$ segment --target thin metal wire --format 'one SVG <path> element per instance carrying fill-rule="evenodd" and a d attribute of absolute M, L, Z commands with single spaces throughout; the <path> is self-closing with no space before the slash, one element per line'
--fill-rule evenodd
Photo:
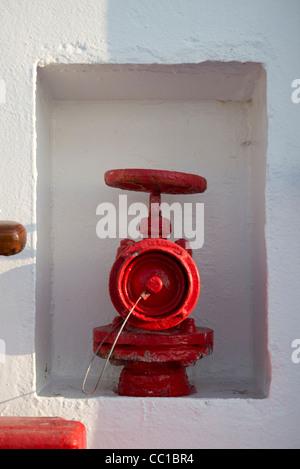
<path fill-rule="evenodd" d="M 85 391 L 85 384 L 92 364 L 94 359 L 98 353 L 102 345 L 106 339 L 120 324 L 118 322 L 104 338 L 101 342 L 96 351 L 89 365 L 82 384 L 82 391 L 85 395 L 90 396 L 94 395 L 97 389 L 101 379 L 105 371 L 113 351 L 120 335 L 130 316 L 134 310 L 141 299 L 147 299 L 150 294 L 143 292 L 138 299 L 131 309 L 123 322 L 121 327 L 111 348 L 108 356 L 105 363 L 94 389 L 90 394 Z"/>

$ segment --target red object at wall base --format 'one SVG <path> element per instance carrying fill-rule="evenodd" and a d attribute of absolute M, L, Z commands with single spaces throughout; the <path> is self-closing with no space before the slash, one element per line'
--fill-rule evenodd
<path fill-rule="evenodd" d="M 0 449 L 86 449 L 86 428 L 81 422 L 75 421 L 70 421 L 62 418 L 54 417 L 0 417 Z"/>

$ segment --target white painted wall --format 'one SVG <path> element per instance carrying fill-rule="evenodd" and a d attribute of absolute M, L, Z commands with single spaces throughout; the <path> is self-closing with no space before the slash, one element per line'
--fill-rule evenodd
<path fill-rule="evenodd" d="M 298 434 L 300 369 L 291 359 L 293 340 L 300 337 L 299 310 L 299 146 L 298 135 L 300 106 L 291 101 L 291 84 L 299 72 L 298 52 L 300 13 L 297 1 L 265 1 L 241 2 L 167 1 L 97 1 L 1 2 L 0 29 L 0 77 L 6 85 L 5 103 L 0 104 L 1 134 L 0 144 L 1 164 L 1 219 L 17 219 L 26 226 L 29 236 L 27 248 L 18 256 L 0 260 L 0 339 L 5 341 L 7 354 L 5 363 L 0 363 L 0 415 L 54 415 L 81 420 L 87 427 L 89 448 L 163 448 L 300 447 Z M 205 246 L 195 255 L 204 284 L 195 318 L 216 330 L 216 352 L 191 370 L 191 377 L 205 390 L 192 397 L 175 399 L 120 398 L 110 391 L 117 374 L 111 369 L 103 389 L 94 399 L 83 397 L 78 390 L 81 375 L 91 351 L 91 327 L 107 323 L 114 316 L 105 284 L 117 244 L 95 238 L 95 207 L 103 200 L 116 200 L 116 192 L 103 186 L 102 173 L 113 166 L 125 167 L 130 165 L 160 167 L 200 173 L 207 177 L 210 186 L 204 199 L 207 226 Z M 228 89 L 222 80 L 209 88 L 206 74 L 201 74 L 205 95 L 197 94 L 192 86 L 187 96 L 179 79 L 159 95 L 161 79 L 153 64 L 189 64 L 192 70 L 197 63 L 206 62 L 261 62 L 260 75 L 235 76 L 235 87 Z M 147 64 L 155 71 L 152 96 L 143 85 L 130 90 L 130 80 L 119 96 L 114 88 L 126 74 L 121 66 L 106 82 L 110 102 L 104 102 L 96 82 L 103 72 L 94 65 L 106 63 L 110 74 L 114 64 Z M 179 130 L 182 112 L 190 117 L 190 124 L 184 126 L 184 135 L 171 142 L 165 138 L 169 121 Z M 93 70 L 87 79 L 76 67 L 72 77 L 71 64 L 89 64 Z M 135 119 L 143 129 L 138 139 L 132 137 Z M 180 103 L 167 94 L 177 86 L 181 95 Z M 113 138 L 114 127 L 124 131 L 122 141 Z M 153 142 L 158 131 L 156 119 L 161 119 L 163 134 Z M 47 74 L 47 64 L 66 65 Z M 164 162 L 154 150 L 164 150 Z M 223 93 L 221 97 L 213 95 L 217 87 Z M 233 239 L 239 248 L 236 255 L 232 245 Z M 215 99 L 235 101 L 223 104 Z M 37 81 L 37 65 L 42 67 Z M 187 149 L 186 161 L 180 155 Z M 74 244 L 68 244 L 69 233 Z M 82 163 L 84 154 L 89 164 Z"/>

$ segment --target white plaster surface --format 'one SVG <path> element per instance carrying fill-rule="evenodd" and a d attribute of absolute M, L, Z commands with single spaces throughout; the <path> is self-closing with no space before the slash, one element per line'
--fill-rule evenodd
<path fill-rule="evenodd" d="M 0 339 L 5 341 L 6 361 L 0 364 L 0 415 L 52 415 L 81 420 L 87 427 L 89 448 L 291 448 L 300 446 L 298 427 L 300 409 L 299 405 L 300 367 L 291 361 L 292 341 L 300 337 L 299 302 L 299 227 L 299 135 L 300 107 L 291 100 L 291 82 L 299 76 L 300 9 L 297 1 L 267 0 L 249 2 L 231 1 L 117 1 L 24 1 L 0 2 L 0 78 L 6 85 L 5 103 L 0 104 L 1 137 L 0 142 L 1 167 L 0 206 L 1 219 L 17 219 L 27 227 L 29 244 L 21 255 L 0 260 Z M 196 64 L 207 61 L 261 63 L 266 71 L 268 130 L 262 117 L 263 87 L 252 88 L 254 115 L 260 116 L 255 122 L 247 117 L 246 93 L 234 103 L 211 102 L 201 106 L 200 120 L 204 123 L 204 110 L 210 111 L 206 124 L 213 130 L 214 117 L 223 130 L 230 124 L 235 141 L 228 138 L 225 148 L 235 148 L 238 137 L 245 136 L 245 126 L 251 122 L 250 136 L 257 136 L 257 153 L 246 143 L 242 149 L 244 158 L 248 153 L 252 163 L 243 174 L 241 164 L 237 165 L 236 180 L 232 176 L 231 185 L 241 185 L 240 176 L 245 176 L 246 192 L 239 191 L 243 204 L 247 194 L 252 194 L 250 224 L 246 224 L 244 211 L 242 224 L 252 243 L 240 258 L 253 264 L 241 269 L 241 277 L 237 281 L 239 307 L 245 305 L 248 294 L 252 325 L 243 350 L 243 338 L 238 345 L 238 355 L 228 364 L 218 351 L 202 363 L 207 375 L 213 369 L 213 379 L 205 384 L 200 395 L 180 399 L 118 398 L 108 388 L 94 398 L 81 397 L 77 391 L 89 330 L 96 321 L 96 311 L 87 318 L 76 313 L 68 330 L 68 320 L 72 321 L 70 305 L 64 315 L 60 279 L 67 283 L 69 301 L 76 301 L 63 273 L 71 258 L 80 271 L 84 252 L 80 250 L 78 232 L 87 238 L 84 203 L 94 213 L 89 197 L 99 204 L 96 170 L 89 174 L 77 161 L 76 172 L 66 174 L 72 149 L 78 144 L 80 151 L 95 152 L 98 137 L 92 131 L 103 118 L 99 102 L 74 103 L 74 91 L 83 85 L 71 80 L 72 86 L 60 84 L 55 102 L 51 99 L 56 92 L 49 85 L 37 87 L 37 66 L 51 64 L 150 64 Z M 79 218 L 72 221 L 73 231 L 78 225 L 74 246 L 64 253 L 66 231 L 52 221 L 61 221 L 69 200 L 59 201 L 61 192 L 68 184 L 80 188 Z M 99 279 L 85 275 L 87 283 L 80 286 L 86 296 L 85 286 L 92 291 L 90 311 L 100 292 L 94 293 L 98 280 L 102 286 L 112 260 L 108 258 L 115 248 L 105 243 L 104 270 L 100 269 L 97 257 L 91 259 L 91 268 L 99 273 Z M 267 397 L 259 400 L 245 394 L 240 379 L 258 374 L 260 383 L 268 379 L 269 359 L 272 377 Z M 205 321 L 218 330 L 218 302 L 226 304 L 226 300 L 218 299 L 214 289 L 205 288 L 204 297 L 217 313 L 213 318 L 205 311 Z M 223 171 L 230 171 L 225 162 L 206 159 L 205 164 L 210 173 L 209 182 L 213 189 L 213 179 L 221 180 Z M 205 246 L 198 254 L 206 259 L 203 267 L 212 288 L 217 273 L 224 287 L 223 273 L 214 270 Z M 51 355 L 54 368 L 46 393 L 40 393 L 43 365 Z M 121 145 L 117 157 L 95 167 L 126 166 L 126 154 L 121 158 Z M 48 131 L 54 116 L 64 133 L 53 142 Z M 247 314 L 244 308 L 242 316 L 234 325 L 237 331 L 247 330 Z M 72 374 L 62 383 L 57 359 L 59 348 L 62 352 L 62 376 L 71 368 Z M 125 104 L 115 103 L 119 114 L 140 106 L 134 102 Z M 159 106 L 166 115 L 176 115 L 178 103 Z M 227 379 L 232 374 L 232 362 L 237 366 L 235 395 Z M 206 193 L 207 217 L 218 203 Z M 234 350 L 220 333 L 222 346 L 232 355 Z M 226 248 L 220 264 L 225 268 L 230 253 Z M 261 229 L 264 213 L 266 217 L 264 244 Z M 227 285 L 230 293 L 235 284 L 234 275 Z M 109 319 L 114 315 L 110 309 L 100 319 Z M 137 150 L 134 162 L 144 164 Z M 194 98 L 188 112 L 198 107 Z M 215 151 L 221 143 L 217 138 L 212 147 Z M 222 232 L 226 233 L 226 221 L 222 219 Z M 242 363 L 246 363 L 245 377 L 242 376 Z M 152 109 L 149 119 L 154 119 L 156 110 Z M 97 298 L 108 306 L 108 298 Z M 265 308 L 259 310 L 265 294 Z M 103 143 L 110 148 L 107 134 Z M 246 281 L 248 277 L 253 283 L 252 290 Z M 154 98 L 147 95 L 148 107 Z M 226 317 L 219 320 L 229 327 Z M 46 177 L 53 169 L 54 179 Z M 236 236 L 234 225 L 229 235 Z M 79 360 L 78 377 L 74 371 Z M 214 197 L 222 197 L 220 188 Z M 268 145 L 265 161 L 264 145 Z M 46 304 L 49 312 L 41 312 Z M 68 349 L 76 355 L 67 356 Z M 222 361 L 213 362 L 215 356 Z M 231 97 L 234 90 L 227 90 Z"/>

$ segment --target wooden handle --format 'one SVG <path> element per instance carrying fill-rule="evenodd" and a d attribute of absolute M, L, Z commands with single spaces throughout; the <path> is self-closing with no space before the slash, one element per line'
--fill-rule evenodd
<path fill-rule="evenodd" d="M 9 256 L 17 254 L 21 252 L 25 247 L 27 239 L 27 234 L 25 229 L 23 225 L 17 222 L 11 221 L 0 221 L 0 255 Z"/>

